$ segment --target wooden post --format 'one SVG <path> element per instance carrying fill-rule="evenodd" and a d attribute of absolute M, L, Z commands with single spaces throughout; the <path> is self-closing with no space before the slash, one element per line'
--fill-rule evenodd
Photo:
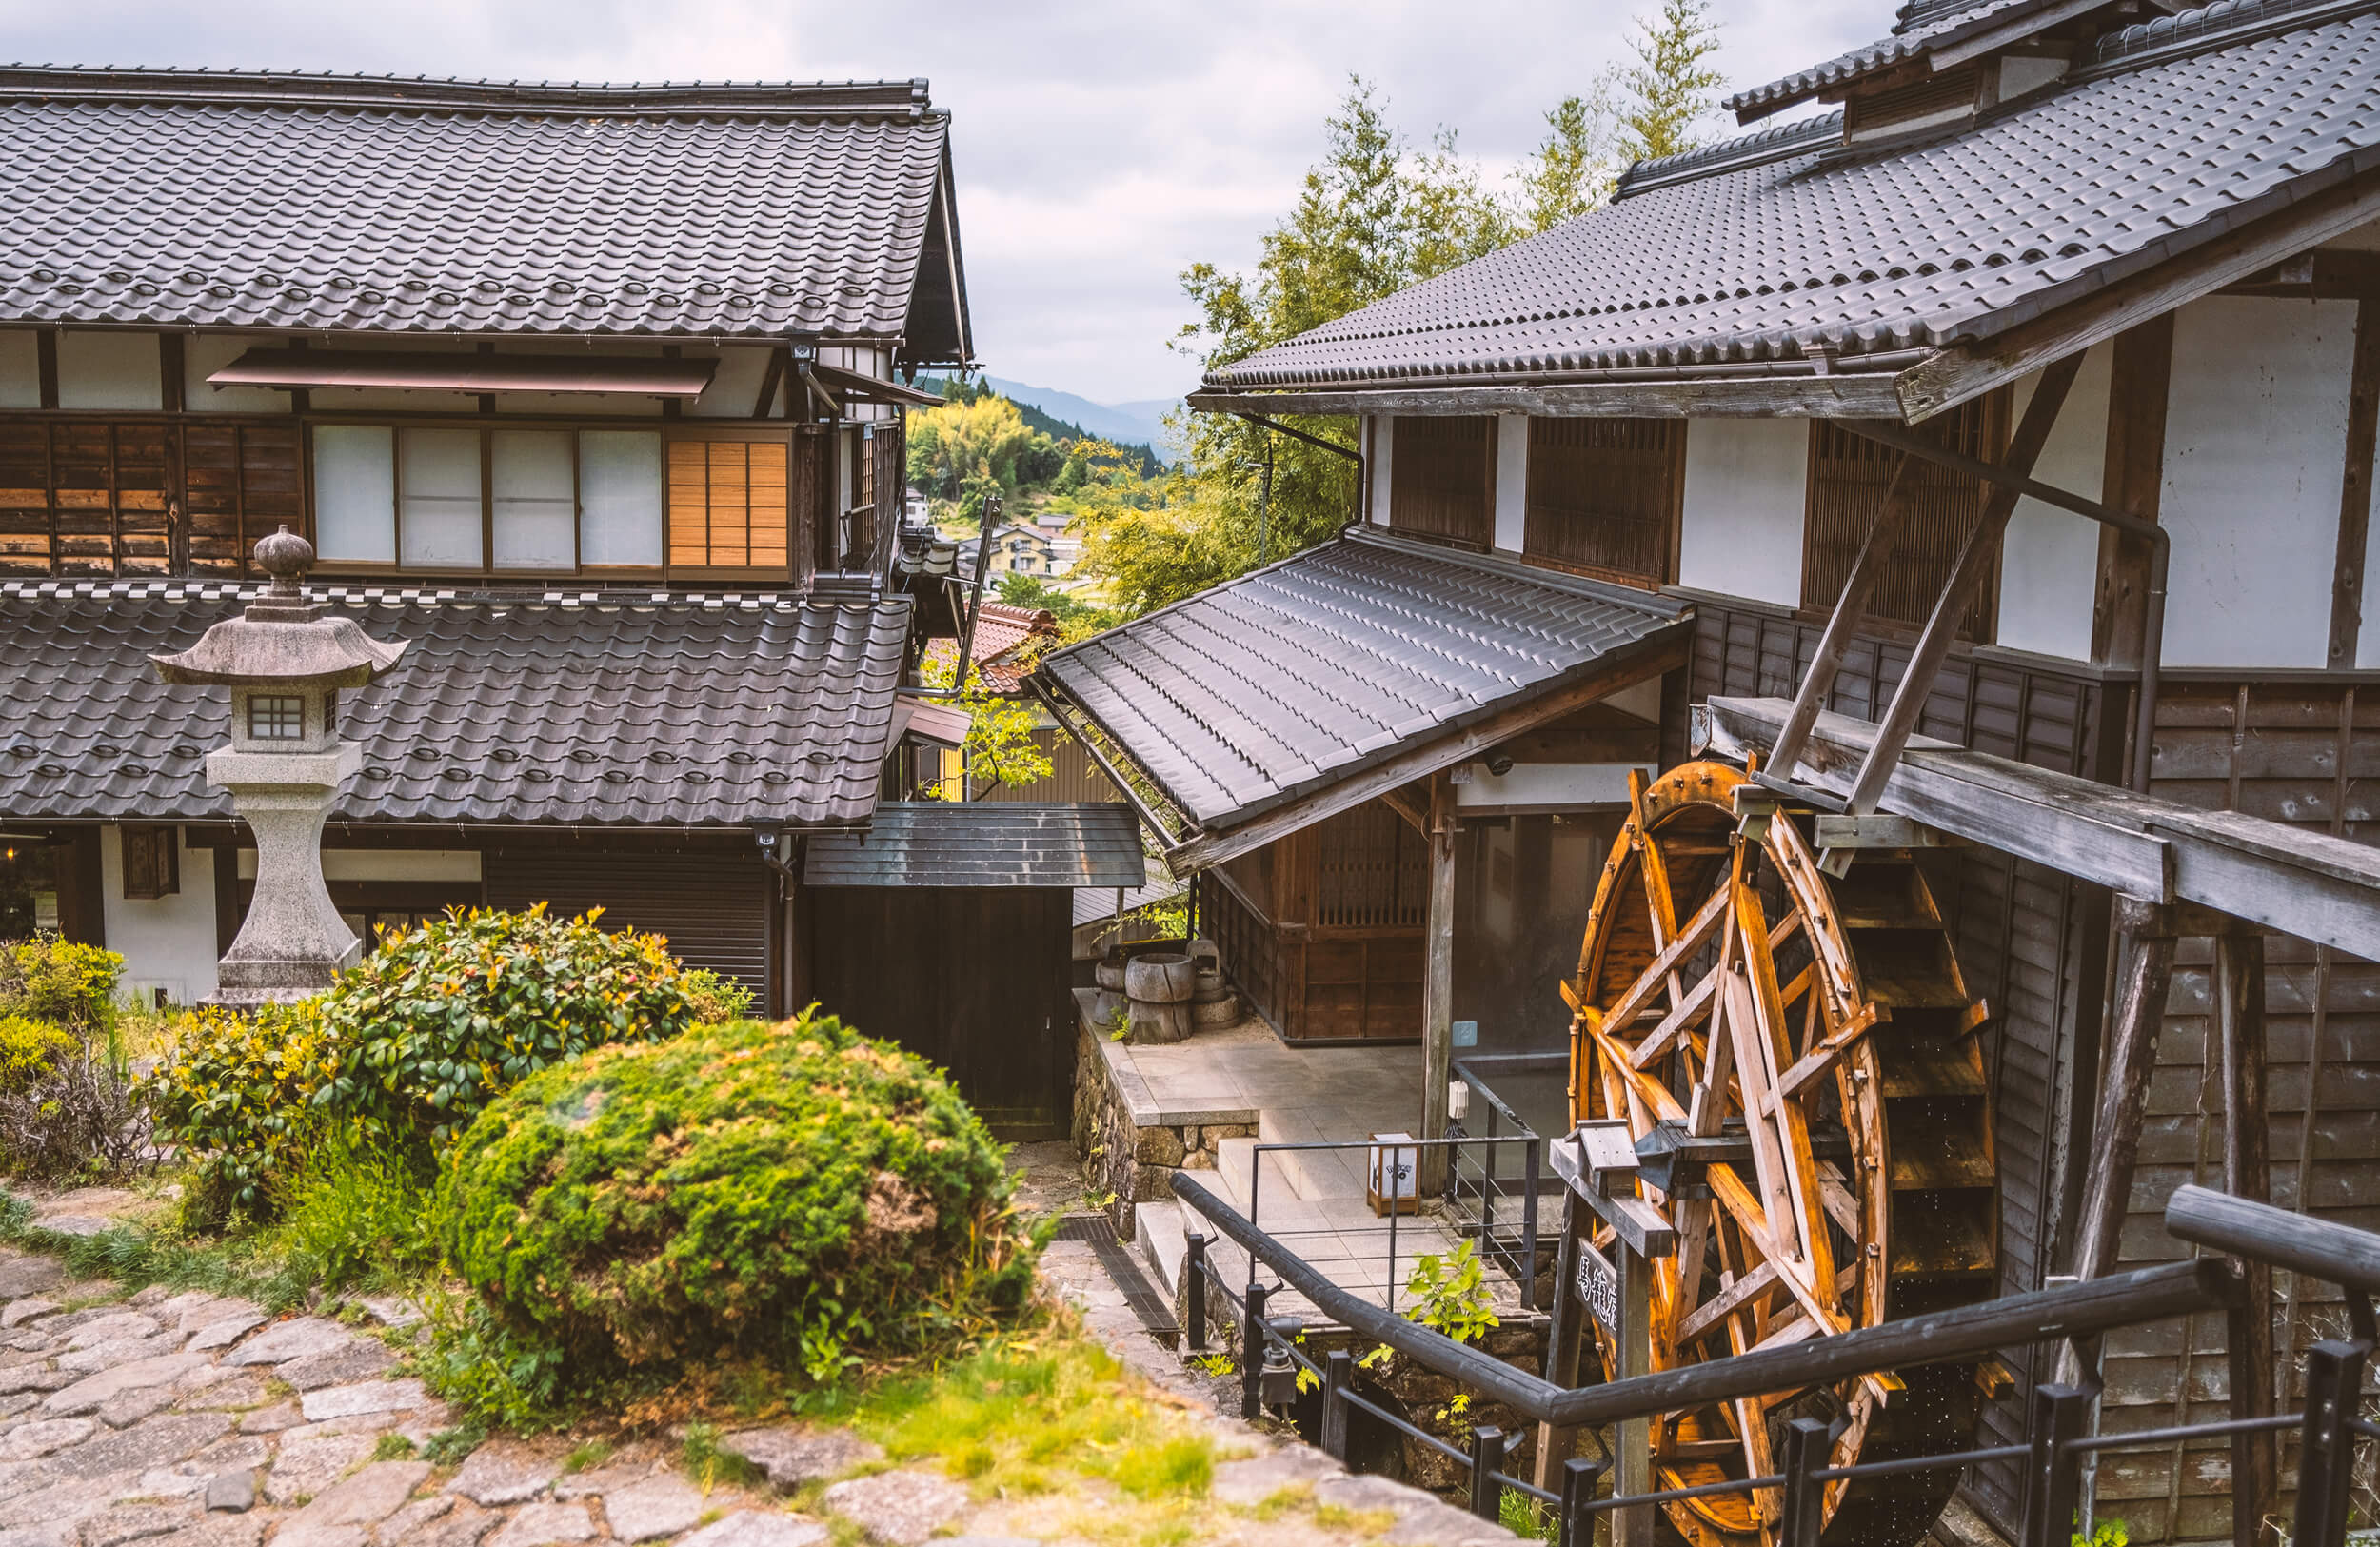
<path fill-rule="evenodd" d="M 2266 1101 L 2265 951 L 2262 934 L 2235 931 L 2215 937 L 2212 994 L 2221 1060 L 2226 1128 L 2224 1189 L 2232 1196 L 2269 1203 L 2271 1188 Z M 2272 1277 L 2269 1264 L 2246 1259 L 2242 1299 L 2227 1324 L 2231 1418 L 2264 1418 L 2273 1413 Z M 2264 1433 L 2232 1436 L 2233 1547 L 2255 1547 L 2265 1519 L 2274 1510 L 2277 1472 L 2274 1435 Z"/>
<path fill-rule="evenodd" d="M 1429 882 L 1426 916 L 1423 999 L 1423 1076 L 1421 1139 L 1444 1139 L 1448 1123 L 1448 1089 L 1451 1079 L 1453 950 L 1457 824 L 1454 789 L 1449 773 L 1440 770 L 1430 779 Z M 1442 1146 L 1420 1151 L 1416 1188 L 1420 1197 L 1436 1196 L 1445 1185 L 1448 1160 Z"/>
<path fill-rule="evenodd" d="M 2333 669 L 2352 669 L 2357 662 L 2375 448 L 2380 443 L 2380 314 L 2369 299 L 2358 302 L 2351 369 L 2342 501 L 2336 541 L 2333 593 L 2329 636 L 2328 664 Z"/>
<path fill-rule="evenodd" d="M 2117 1015 L 2109 1047 L 2093 1129 L 2096 1145 L 2087 1178 L 2073 1266 L 2073 1275 L 2082 1280 L 2104 1277 L 2113 1265 L 2138 1152 L 2145 1104 L 2165 1012 L 2174 951 L 2173 922 L 2168 909 L 2126 897 L 2117 902 L 2127 947 Z"/>
<path fill-rule="evenodd" d="M 2101 500 L 2114 508 L 2148 521 L 2159 520 L 2174 324 L 2170 311 L 2122 333 L 2112 342 L 2107 431 Z M 2117 665 L 2137 666 L 2144 657 L 2151 547 L 2143 539 L 2102 526 L 2092 635 L 2092 660 Z"/>
<path fill-rule="evenodd" d="M 1899 536 L 1917 486 L 1913 457 L 1903 453 L 1897 460 L 1883 503 L 1868 533 L 1828 623 L 1766 764 L 1766 771 L 1779 779 L 1791 779 L 1815 721 L 1835 683 L 1847 651 L 1866 617 L 1869 602 L 1897 546 Z"/>
<path fill-rule="evenodd" d="M 1616 1238 L 1612 1246 L 1618 1273 L 1621 1328 L 1617 1339 L 1621 1379 L 1651 1375 L 1650 1334 L 1652 1272 L 1649 1260 Z M 1635 1497 L 1652 1492 L 1649 1418 L 1637 1416 L 1616 1424 L 1614 1497 Z M 1636 1505 L 1614 1510 L 1611 1538 L 1614 1547 L 1653 1547 L 1657 1511 L 1654 1505 Z"/>
<path fill-rule="evenodd" d="M 1545 1378 L 1559 1389 L 1572 1389 L 1580 1384 L 1580 1367 L 1587 1332 L 1585 1311 L 1573 1300 L 1580 1239 L 1584 1234 L 1580 1216 L 1585 1206 L 1569 1187 L 1563 1189 L 1565 1215 L 1556 1271 Z M 1533 1483 L 1551 1492 L 1560 1487 L 1565 1466 L 1576 1451 L 1577 1429 L 1539 1422 Z"/>
<path fill-rule="evenodd" d="M 1999 550 L 2002 534 L 2022 494 L 2013 487 L 1995 484 L 1986 494 L 1983 506 L 1904 671 L 1849 802 L 1848 810 L 1862 815 L 1875 812 L 1885 784 L 1920 719 L 1927 699 L 1967 611 L 1971 596 Z M 2000 466 L 2020 476 L 2029 476 L 2053 428 L 2082 362 L 2080 352 L 2052 363 L 2043 371 Z"/>

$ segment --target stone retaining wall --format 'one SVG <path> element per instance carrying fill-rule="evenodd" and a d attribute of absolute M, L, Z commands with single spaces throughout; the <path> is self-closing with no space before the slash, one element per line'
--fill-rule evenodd
<path fill-rule="evenodd" d="M 1170 1175 L 1177 1170 L 1214 1170 L 1217 1164 L 1217 1146 L 1223 1139 L 1256 1136 L 1255 1123 L 1170 1123 L 1137 1086 L 1140 1082 L 1119 1053 L 1111 1053 L 1102 1036 L 1079 1019 L 1072 1138 L 1087 1163 L 1094 1200 L 1107 1199 L 1103 1206 L 1121 1237 L 1129 1242 L 1135 1236 L 1134 1207 L 1140 1202 L 1171 1200 Z"/>

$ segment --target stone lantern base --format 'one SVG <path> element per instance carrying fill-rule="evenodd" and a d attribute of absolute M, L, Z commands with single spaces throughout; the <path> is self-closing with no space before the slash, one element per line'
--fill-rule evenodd
<path fill-rule="evenodd" d="M 203 1002 L 239 1009 L 301 1001 L 327 989 L 340 972 L 360 961 L 362 942 L 347 926 L 328 895 L 318 857 L 322 828 L 338 788 L 361 765 L 360 746 L 343 742 L 328 751 L 268 753 L 227 749 L 208 754 L 206 764 L 209 782 L 231 792 L 236 812 L 247 822 L 256 839 L 259 865 L 250 907 L 239 932 L 218 966 L 218 991 Z"/>

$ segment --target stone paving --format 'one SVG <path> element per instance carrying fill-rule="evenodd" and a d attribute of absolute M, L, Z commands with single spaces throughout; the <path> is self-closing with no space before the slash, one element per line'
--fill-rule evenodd
<path fill-rule="evenodd" d="M 356 1300 L 340 1319 L 307 1314 L 275 1320 L 248 1301 L 153 1287 L 127 1296 L 108 1282 L 72 1281 L 56 1259 L 0 1248 L 0 1547 L 568 1547 L 648 1543 L 656 1547 L 807 1547 L 836 1539 L 908 1547 L 930 1540 L 967 1547 L 1072 1540 L 1050 1499 L 980 1500 L 924 1461 L 889 1469 L 880 1449 L 847 1431 L 782 1426 L 726 1435 L 721 1444 L 750 1461 L 765 1481 L 704 1488 L 680 1470 L 680 1445 L 665 1438 L 633 1440 L 574 1471 L 570 1440 L 495 1438 L 440 1466 L 420 1454 L 454 1418 L 399 1361 L 419 1315 L 396 1300 Z M 1391 1544 L 1511 1542 L 1516 1538 L 1423 1493 L 1375 1478 L 1351 1478 L 1317 1451 L 1252 1430 L 1216 1411 L 1217 1384 L 1198 1378 L 1147 1336 L 1088 1246 L 1058 1241 L 1043 1261 L 1045 1283 L 1080 1308 L 1089 1330 L 1174 1398 L 1229 1458 L 1215 1469 L 1214 1498 L 1252 1506 L 1294 1487 L 1359 1523 L 1324 1536 Z M 1258 1547 L 1318 1540 L 1315 1517 L 1226 1514 L 1210 1540 Z M 796 1490 L 816 1513 L 795 1509 Z"/>

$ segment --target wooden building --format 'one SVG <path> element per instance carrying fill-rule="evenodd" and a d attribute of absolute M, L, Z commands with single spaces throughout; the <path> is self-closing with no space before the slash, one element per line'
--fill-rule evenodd
<path fill-rule="evenodd" d="M 1525 594 L 1482 592 L 1466 571 L 1534 574 L 1673 609 L 1676 653 L 1651 659 L 1657 772 L 1719 758 L 1745 821 L 1835 834 L 1850 880 L 1894 871 L 1895 899 L 1852 926 L 1926 935 L 1930 981 L 1900 1023 L 1931 1072 L 1887 1064 L 1884 1101 L 1841 1219 L 1811 1218 L 1869 1253 L 1852 1321 L 2184 1254 L 2152 1221 L 2174 1182 L 2208 1180 L 2367 1226 L 2380 1219 L 2380 1063 L 2374 1061 L 2380 871 L 2369 820 L 2380 631 L 2364 618 L 2380 374 L 2380 6 L 2308 1 L 2037 6 L 1908 0 L 1879 43 L 1733 99 L 1746 124 L 1816 97 L 1838 109 L 1627 172 L 1610 207 L 1213 373 L 1192 407 L 1256 417 L 1341 415 L 1362 491 L 1362 531 L 1052 660 L 1046 688 L 1185 863 L 1217 863 L 1229 971 L 1259 985 L 1284 982 L 1281 947 L 1321 922 L 1308 894 L 1349 799 L 1393 811 L 1430 853 L 1420 994 L 1401 989 L 1409 965 L 1368 969 L 1433 1055 L 1416 1118 L 1434 1133 L 1465 961 L 1493 977 L 1483 926 L 1457 900 L 1496 892 L 1496 817 L 1466 815 L 1463 795 L 1520 758 L 1506 739 L 1557 720 L 1532 677 L 1549 658 L 1613 660 L 1608 642 Z M 1296 639 L 1328 605 L 1275 607 L 1373 543 L 1441 557 L 1372 619 L 1435 660 L 1440 628 L 1500 647 L 1496 691 L 1393 690 L 1378 703 L 1253 675 L 1287 712 L 1218 683 L 1208 636 L 1185 637 L 1201 606 Z M 1596 908 L 1608 876 L 1635 884 L 1652 828 L 1692 802 L 1658 783 L 1565 806 L 1608 838 L 1560 899 L 1574 954 L 1531 1036 L 1589 1064 L 1609 1054 L 1603 1021 L 1690 1024 L 1693 1006 L 1635 973 L 1675 965 L 1678 997 L 1708 969 L 1651 949 L 1597 954 L 1633 892 Z M 2204 1325 L 2112 1342 L 2104 1367 L 2112 1426 L 2156 1427 L 2208 1402 L 2292 1400 L 2291 1363 Z M 2107 1462 L 2095 1506 L 2144 1541 L 2230 1535 L 2229 1460 L 2172 1449 Z M 1695 1321 L 1698 1336 L 1800 1336 L 1781 1277 Z M 2013 1349 L 1979 1412 L 1988 1443 L 2008 1443 L 2042 1367 Z M 2337 1308 L 2286 1280 L 2272 1291 L 2270 1336 L 2284 1355 L 2336 1323 Z M 1983 1467 L 1971 1497 L 2005 1527 L 2020 1498 L 2013 1466 Z M 1892 1039 L 1804 1044 L 1779 1045 L 1799 1081 L 1857 1044 L 1905 1058 Z M 1973 1231 L 1937 1254 L 1914 1233 L 1956 1208 Z M 1704 805 L 1700 852 L 1739 821 Z M 1858 850 L 1895 830 L 1919 850 Z"/>

